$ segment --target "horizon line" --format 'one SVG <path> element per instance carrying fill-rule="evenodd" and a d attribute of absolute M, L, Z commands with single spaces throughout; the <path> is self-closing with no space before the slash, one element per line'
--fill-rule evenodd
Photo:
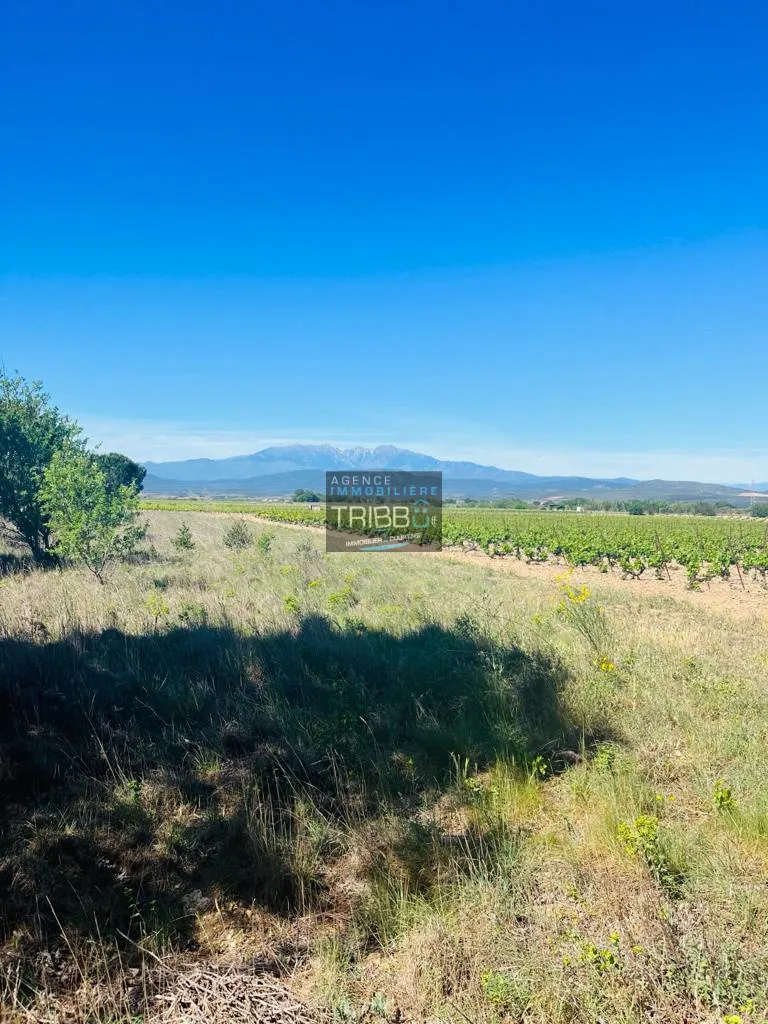
<path fill-rule="evenodd" d="M 216 428 L 178 421 L 111 418 L 79 414 L 78 419 L 90 444 L 105 450 L 121 451 L 142 464 L 203 460 L 214 461 L 251 456 L 266 449 L 295 446 L 328 447 L 343 451 L 358 448 L 370 451 L 378 447 L 390 447 L 451 462 L 470 462 L 512 472 L 525 472 L 535 476 L 581 476 L 596 479 L 673 480 L 697 482 L 722 482 L 723 486 L 751 487 L 768 482 L 768 449 L 736 449 L 732 448 L 697 450 L 677 448 L 635 450 L 571 449 L 558 445 L 505 442 L 504 435 L 469 428 L 466 433 L 441 431 L 418 438 L 404 437 L 382 442 L 379 436 L 349 438 L 343 434 L 321 441 L 316 437 L 279 435 L 261 429 Z"/>

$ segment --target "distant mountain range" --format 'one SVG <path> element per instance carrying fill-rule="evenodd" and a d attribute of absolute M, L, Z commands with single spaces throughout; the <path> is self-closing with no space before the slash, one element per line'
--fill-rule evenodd
<path fill-rule="evenodd" d="M 252 454 L 220 459 L 195 459 L 171 462 L 148 462 L 144 489 L 147 494 L 171 496 L 252 497 L 276 497 L 290 494 L 301 487 L 324 492 L 325 471 L 379 469 L 404 470 L 440 470 L 443 474 L 444 495 L 457 497 L 542 499 L 557 496 L 577 496 L 623 500 L 638 498 L 686 501 L 706 499 L 735 500 L 742 488 L 723 485 L 686 481 L 640 480 L 624 477 L 601 479 L 577 476 L 543 476 L 464 461 L 448 461 L 392 446 L 341 449 L 326 445 L 287 445 L 269 447 Z M 768 483 L 754 487 L 768 490 Z"/>

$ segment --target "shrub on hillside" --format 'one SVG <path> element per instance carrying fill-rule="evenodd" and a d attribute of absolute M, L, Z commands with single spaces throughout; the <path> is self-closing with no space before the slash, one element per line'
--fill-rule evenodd
<path fill-rule="evenodd" d="M 259 550 L 262 554 L 266 555 L 270 552 L 272 544 L 274 538 L 274 534 L 270 532 L 262 532 L 259 536 L 256 543 Z"/>
<path fill-rule="evenodd" d="M 223 537 L 223 542 L 225 546 L 233 550 L 242 550 L 250 546 L 253 538 L 250 530 L 243 520 L 235 520 L 225 531 Z"/>
<path fill-rule="evenodd" d="M 61 449 L 54 454 L 45 472 L 40 493 L 41 505 L 46 515 L 53 540 L 53 550 L 63 558 L 88 568 L 100 583 L 104 583 L 106 570 L 110 563 L 131 553 L 145 533 L 144 528 L 138 525 L 138 494 L 135 487 L 120 486 L 114 491 L 109 490 L 106 479 L 93 456 L 77 447 Z"/>
<path fill-rule="evenodd" d="M 179 551 L 193 550 L 196 545 L 190 530 L 186 522 L 182 522 L 180 528 L 171 540 L 171 544 Z"/>

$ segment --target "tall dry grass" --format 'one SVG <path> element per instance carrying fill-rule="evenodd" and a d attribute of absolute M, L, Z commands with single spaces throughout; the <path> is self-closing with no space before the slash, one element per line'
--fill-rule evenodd
<path fill-rule="evenodd" d="M 252 961 L 288 978 L 294 988 L 344 1021 L 377 1018 L 545 1022 L 763 1020 L 768 957 L 766 870 L 768 842 L 766 623 L 759 616 L 719 617 L 690 599 L 636 598 L 630 584 L 599 587 L 581 603 L 584 621 L 564 612 L 558 586 L 420 555 L 325 555 L 315 533 L 252 524 L 253 544 L 239 552 L 223 545 L 227 516 L 152 513 L 147 553 L 130 565 L 118 566 L 104 588 L 74 569 L 29 571 L 8 551 L 0 581 L 0 892 L 4 1020 L 142 1020 L 160 983 L 159 963 Z M 183 517 L 196 546 L 180 552 L 171 543 Z"/>

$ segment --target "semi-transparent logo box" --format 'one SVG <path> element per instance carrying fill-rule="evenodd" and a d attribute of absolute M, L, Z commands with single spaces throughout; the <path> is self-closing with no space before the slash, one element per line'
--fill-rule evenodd
<path fill-rule="evenodd" d="M 432 471 L 362 470 L 353 472 L 327 472 L 325 513 L 326 531 L 326 551 L 354 553 L 365 552 L 425 552 L 442 550 L 442 472 Z"/>

